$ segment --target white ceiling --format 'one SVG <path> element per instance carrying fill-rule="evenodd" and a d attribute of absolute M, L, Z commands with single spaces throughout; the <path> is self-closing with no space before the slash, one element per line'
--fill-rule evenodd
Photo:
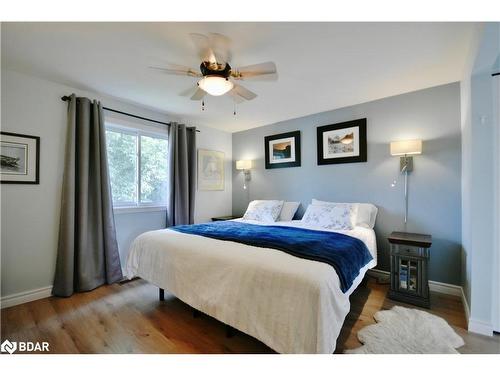
<path fill-rule="evenodd" d="M 276 122 L 460 80 L 462 75 L 475 27 L 473 23 L 6 23 L 2 23 L 2 64 L 9 69 L 25 72 L 78 88 L 91 90 L 121 98 L 176 115 L 194 124 L 202 124 L 232 132 L 265 125 Z M 259 95 L 255 100 L 237 106 L 237 116 L 233 116 L 233 101 L 228 97 L 207 97 L 205 111 L 201 111 L 200 104 L 178 94 L 196 83 L 196 78 L 168 75 L 148 69 L 148 65 L 160 65 L 163 61 L 196 67 L 200 65 L 189 37 L 192 32 L 204 33 L 217 32 L 230 37 L 233 42 L 231 66 L 235 67 L 269 61 L 275 61 L 280 78 L 275 82 L 243 82 L 245 86 Z"/>

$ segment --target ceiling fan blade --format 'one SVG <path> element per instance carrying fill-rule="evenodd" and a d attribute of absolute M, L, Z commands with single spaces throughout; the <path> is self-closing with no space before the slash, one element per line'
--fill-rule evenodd
<path fill-rule="evenodd" d="M 244 102 L 246 100 L 235 92 L 236 91 L 230 90 L 227 94 L 232 98 L 235 103 L 239 104 Z"/>
<path fill-rule="evenodd" d="M 211 47 L 211 43 L 210 39 L 206 36 L 202 34 L 195 33 L 191 33 L 190 36 L 194 44 L 197 51 L 198 57 L 204 62 L 208 62 L 211 64 L 216 64 L 217 62 L 215 55 Z"/>
<path fill-rule="evenodd" d="M 194 94 L 191 96 L 191 100 L 200 100 L 204 98 L 207 93 L 205 91 L 198 87 Z"/>
<path fill-rule="evenodd" d="M 167 74 L 176 75 L 188 76 L 197 77 L 202 77 L 201 73 L 198 72 L 191 68 L 185 66 L 174 64 L 166 64 L 166 66 L 164 67 L 153 66 L 149 66 L 149 68 L 161 71 Z"/>
<path fill-rule="evenodd" d="M 232 70 L 231 75 L 234 79 L 241 80 L 277 80 L 278 76 L 276 66 L 274 62 L 265 62 L 258 64 L 250 65 L 238 68 Z"/>
<path fill-rule="evenodd" d="M 236 84 L 234 84 L 234 86 L 232 90 L 231 91 L 243 98 L 247 100 L 252 100 L 257 97 L 257 94 L 256 94 L 240 85 Z"/>
<path fill-rule="evenodd" d="M 199 88 L 198 85 L 196 85 L 194 86 L 189 88 L 179 93 L 180 97 L 181 96 L 189 97 L 195 94 Z"/>
<path fill-rule="evenodd" d="M 210 46 L 215 56 L 217 63 L 222 66 L 222 70 L 225 67 L 226 63 L 230 61 L 231 59 L 230 49 L 231 41 L 229 38 L 221 34 L 215 33 L 209 33 L 210 42 Z"/>

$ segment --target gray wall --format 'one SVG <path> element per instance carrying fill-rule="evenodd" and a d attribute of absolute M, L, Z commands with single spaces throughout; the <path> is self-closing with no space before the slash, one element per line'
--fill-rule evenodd
<path fill-rule="evenodd" d="M 1 296 L 6 297 L 51 286 L 53 281 L 56 255 L 61 193 L 64 148 L 66 129 L 66 105 L 60 100 L 61 96 L 74 92 L 78 95 L 88 96 L 102 100 L 105 106 L 163 121 L 179 120 L 172 116 L 91 92 L 70 87 L 16 72 L 2 69 L 1 74 L 1 125 L 3 131 L 41 136 L 41 148 L 40 185 L 1 185 Z M 231 213 L 231 134 L 200 126 L 201 131 L 198 135 L 198 147 L 210 148 L 226 152 L 226 168 L 227 174 L 225 191 L 211 192 L 199 192 L 196 203 L 195 217 L 197 221 L 205 221 L 211 216 Z M 144 212 L 124 213 L 115 215 L 118 241 L 122 260 L 124 259 L 130 243 L 137 235 L 145 231 L 165 227 L 165 211 L 158 212 Z"/>
<path fill-rule="evenodd" d="M 408 231 L 433 234 L 432 258 L 430 264 L 430 279 L 437 281 L 460 285 L 461 271 L 461 164 L 460 91 L 458 82 L 370 102 L 282 122 L 233 134 L 233 160 L 248 159 L 255 160 L 249 191 L 243 190 L 243 174 L 236 170 L 233 161 L 233 213 L 240 216 L 244 211 L 249 199 L 274 199 L 297 200 L 301 202 L 300 217 L 311 198 L 335 201 L 375 203 L 379 209 L 376 227 L 379 261 L 378 268 L 388 270 L 388 244 L 386 238 L 391 231 L 403 229 L 403 216 L 404 210 L 403 179 L 399 172 L 399 158 L 389 156 L 389 144 L 390 140 L 423 139 L 423 154 L 414 157 L 414 169 L 409 178 L 409 216 Z M 367 163 L 358 163 L 318 166 L 316 160 L 316 127 L 366 117 L 367 119 L 368 159 Z M 264 136 L 295 130 L 301 130 L 302 167 L 266 170 L 264 166 Z M 397 181 L 396 187 L 390 187 L 393 180 Z"/>

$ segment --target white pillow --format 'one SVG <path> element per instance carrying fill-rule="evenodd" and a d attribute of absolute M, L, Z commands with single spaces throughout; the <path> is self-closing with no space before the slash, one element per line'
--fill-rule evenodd
<path fill-rule="evenodd" d="M 353 207 L 351 204 L 339 203 L 337 204 L 309 205 L 301 221 L 306 224 L 327 229 L 350 230 L 353 228 L 352 219 L 352 211 Z"/>
<path fill-rule="evenodd" d="M 291 221 L 293 218 L 300 204 L 300 202 L 284 202 L 278 221 Z"/>
<path fill-rule="evenodd" d="M 358 226 L 369 228 L 373 229 L 374 227 L 378 210 L 376 206 L 372 204 L 366 203 L 348 203 L 353 206 L 352 215 L 353 213 L 352 219 L 353 225 Z M 316 199 L 312 199 L 312 205 L 319 205 L 338 204 L 334 202 L 322 201 Z"/>
<path fill-rule="evenodd" d="M 274 200 L 255 200 L 250 202 L 248 207 L 242 219 L 249 220 L 253 220 L 265 222 L 275 222 L 279 216 L 283 206 L 284 201 Z"/>
<path fill-rule="evenodd" d="M 358 203 L 356 225 L 373 229 L 375 225 L 378 209 L 375 205 L 367 203 Z"/>

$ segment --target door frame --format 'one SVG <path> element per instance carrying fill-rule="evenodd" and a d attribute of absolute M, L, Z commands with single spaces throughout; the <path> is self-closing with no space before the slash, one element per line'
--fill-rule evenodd
<path fill-rule="evenodd" d="M 493 163 L 494 167 L 494 205 L 495 209 L 494 216 L 494 228 L 497 228 L 494 232 L 494 256 L 493 284 L 492 293 L 493 291 L 492 306 L 492 318 L 493 330 L 500 333 L 500 75 L 494 75 L 492 81 L 493 101 L 494 131 L 494 159 Z"/>

